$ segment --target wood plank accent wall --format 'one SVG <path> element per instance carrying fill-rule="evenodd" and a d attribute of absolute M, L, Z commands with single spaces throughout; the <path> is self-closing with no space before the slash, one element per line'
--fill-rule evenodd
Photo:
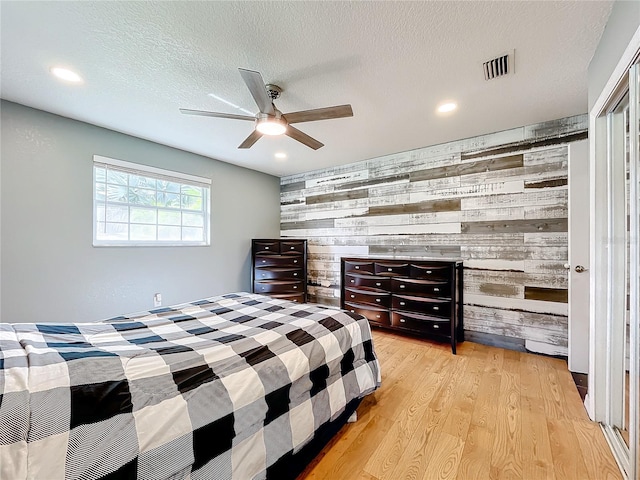
<path fill-rule="evenodd" d="M 465 307 L 464 325 L 469 338 L 521 350 L 527 349 L 554 354 L 567 355 L 567 272 L 563 266 L 568 257 L 568 206 L 567 202 L 568 144 L 587 137 L 587 115 L 580 115 L 492 134 L 281 178 L 281 236 L 308 239 L 308 274 L 310 301 L 339 306 L 340 257 L 359 255 L 411 256 L 421 258 L 460 258 L 464 259 Z"/>

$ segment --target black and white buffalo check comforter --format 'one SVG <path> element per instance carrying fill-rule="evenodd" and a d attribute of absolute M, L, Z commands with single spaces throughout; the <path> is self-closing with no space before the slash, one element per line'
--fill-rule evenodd
<path fill-rule="evenodd" d="M 95 323 L 57 324 L 0 324 L 0 478 L 9 480 L 28 479 L 125 478 L 154 479 L 172 478 L 245 480 L 265 477 L 270 466 L 282 456 L 294 453 L 312 439 L 316 428 L 342 414 L 346 404 L 375 390 L 381 382 L 368 322 L 361 316 L 312 304 L 299 304 L 254 294 L 236 293 Z"/>

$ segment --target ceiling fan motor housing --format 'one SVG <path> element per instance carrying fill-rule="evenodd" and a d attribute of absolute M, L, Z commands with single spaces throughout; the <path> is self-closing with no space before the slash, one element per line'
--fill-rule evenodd
<path fill-rule="evenodd" d="M 266 84 L 265 87 L 267 91 L 268 96 L 273 100 L 271 101 L 278 99 L 281 94 L 283 90 L 279 86 L 271 84 Z"/>

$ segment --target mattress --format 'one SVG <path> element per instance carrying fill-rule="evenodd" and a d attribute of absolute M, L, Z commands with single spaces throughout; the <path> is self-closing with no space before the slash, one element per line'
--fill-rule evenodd
<path fill-rule="evenodd" d="M 0 324 L 0 478 L 15 479 L 175 478 L 248 480 L 269 477 L 269 469 L 281 458 L 295 454 L 314 438 L 317 430 L 343 414 L 348 404 L 374 391 L 380 384 L 380 372 L 367 320 L 359 315 L 314 304 L 301 304 L 240 292 L 92 323 L 28 323 Z"/>

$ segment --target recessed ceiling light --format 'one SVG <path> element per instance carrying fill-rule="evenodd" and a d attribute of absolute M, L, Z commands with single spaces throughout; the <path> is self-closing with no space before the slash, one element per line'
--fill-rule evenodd
<path fill-rule="evenodd" d="M 448 113 L 453 111 L 457 109 L 457 104 L 453 102 L 446 102 L 448 103 L 444 103 L 439 106 L 438 105 L 437 111 L 440 113 Z"/>
<path fill-rule="evenodd" d="M 276 152 L 274 156 L 279 159 L 283 159 L 287 158 L 287 154 L 283 152 Z"/>
<path fill-rule="evenodd" d="M 76 83 L 82 83 L 83 79 L 76 73 L 68 69 L 60 67 L 51 67 L 50 72 L 56 77 L 69 82 Z"/>

